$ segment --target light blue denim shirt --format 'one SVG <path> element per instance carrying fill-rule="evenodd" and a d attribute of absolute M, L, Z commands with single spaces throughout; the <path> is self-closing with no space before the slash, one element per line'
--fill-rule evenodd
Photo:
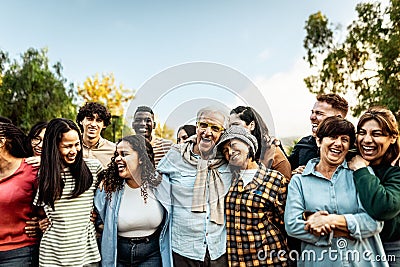
<path fill-rule="evenodd" d="M 99 189 L 96 190 L 94 201 L 95 206 L 104 224 L 101 242 L 101 250 L 102 266 L 117 266 L 117 247 L 118 225 L 118 214 L 122 197 L 124 192 L 124 187 L 123 189 L 112 194 L 111 202 L 106 199 L 106 192 Z M 166 188 L 163 182 L 154 189 L 154 194 L 156 198 L 163 206 L 166 211 L 165 220 L 160 236 L 159 242 L 162 261 L 162 267 L 168 267 L 173 266 L 171 244 L 170 219 L 168 211 L 170 208 L 164 205 L 169 203 L 168 202 L 159 200 L 158 195 L 160 191 L 169 190 L 167 186 Z"/>
<path fill-rule="evenodd" d="M 285 225 L 288 235 L 295 237 L 302 241 L 301 249 L 302 253 L 299 255 L 292 254 L 293 257 L 299 257 L 298 266 L 388 266 L 387 262 L 383 262 L 381 257 L 385 255 L 379 234 L 383 226 L 383 222 L 376 221 L 367 214 L 358 198 L 353 178 L 353 171 L 348 168 L 346 160 L 338 167 L 330 180 L 325 178 L 318 172 L 314 170 L 320 159 L 316 158 L 309 161 L 303 173 L 294 175 L 291 179 L 289 185 L 285 213 Z M 322 210 L 328 211 L 331 214 L 337 214 L 344 215 L 351 238 L 339 237 L 333 237 L 333 234 L 325 236 L 317 237 L 304 230 L 304 222 L 302 215 L 304 211 L 310 211 L 315 212 Z"/>
<path fill-rule="evenodd" d="M 200 213 L 191 211 L 194 185 L 196 178 L 196 167 L 187 162 L 176 148 L 171 148 L 164 158 L 158 164 L 157 171 L 162 174 L 164 181 L 170 183 L 171 191 L 170 197 L 172 206 L 171 219 L 172 245 L 172 250 L 182 256 L 196 260 L 203 261 L 205 256 L 207 247 L 212 261 L 226 253 L 226 229 L 225 224 L 219 225 L 210 221 L 210 215 L 209 204 L 206 212 Z M 227 164 L 223 164 L 218 170 L 224 185 L 225 195 L 230 187 L 232 176 Z"/>

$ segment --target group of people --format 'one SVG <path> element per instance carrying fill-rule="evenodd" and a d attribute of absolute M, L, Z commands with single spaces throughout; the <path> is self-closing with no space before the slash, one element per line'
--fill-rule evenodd
<path fill-rule="evenodd" d="M 102 104 L 90 102 L 81 107 L 78 113 L 76 123 L 67 119 L 58 118 L 35 125 L 27 135 L 5 118 L 0 120 L 0 205 L 4 219 L 0 220 L 0 266 L 390 266 L 400 266 L 400 168 L 398 163 L 400 152 L 399 129 L 394 115 L 384 107 L 372 107 L 361 116 L 356 127 L 345 119 L 349 106 L 345 99 L 335 94 L 318 95 L 310 117 L 313 134 L 300 140 L 290 155 L 286 154 L 279 140 L 270 135 L 267 125 L 258 112 L 251 107 L 238 106 L 228 113 L 218 108 L 208 107 L 199 110 L 196 115 L 196 125 L 184 125 L 177 130 L 177 143 L 153 136 L 155 125 L 153 110 L 145 106 L 138 107 L 133 116 L 132 127 L 136 134 L 124 137 L 115 144 L 103 138 L 100 132 L 110 124 L 111 115 Z"/>

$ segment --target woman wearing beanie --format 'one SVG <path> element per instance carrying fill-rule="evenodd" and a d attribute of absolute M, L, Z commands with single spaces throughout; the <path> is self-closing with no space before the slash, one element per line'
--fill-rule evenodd
<path fill-rule="evenodd" d="M 226 197 L 225 202 L 227 237 L 227 250 L 229 266 L 288 266 L 287 254 L 288 250 L 283 218 L 286 199 L 287 181 L 285 177 L 277 171 L 268 169 L 261 163 L 257 163 L 255 157 L 258 147 L 257 139 L 242 126 L 231 126 L 222 136 L 220 141 L 217 145 L 217 150 L 222 153 L 230 165 L 233 175 L 232 184 Z"/>

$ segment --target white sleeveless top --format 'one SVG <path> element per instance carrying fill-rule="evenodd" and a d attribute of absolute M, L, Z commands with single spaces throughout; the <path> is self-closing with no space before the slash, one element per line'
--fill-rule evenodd
<path fill-rule="evenodd" d="M 153 234 L 161 223 L 163 218 L 163 208 L 159 202 L 155 198 L 151 189 L 147 188 L 148 196 L 146 204 L 139 188 L 132 188 L 125 184 L 124 192 L 122 197 L 118 215 L 118 235 L 124 237 L 144 237 Z"/>

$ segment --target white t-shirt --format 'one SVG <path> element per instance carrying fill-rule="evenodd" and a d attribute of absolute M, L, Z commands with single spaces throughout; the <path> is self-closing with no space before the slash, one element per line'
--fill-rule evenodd
<path fill-rule="evenodd" d="M 162 222 L 163 216 L 163 208 L 160 203 L 156 200 L 152 191 L 148 187 L 147 190 L 148 194 L 147 203 L 145 203 L 140 188 L 132 188 L 125 184 L 125 189 L 121 201 L 118 217 L 118 235 L 125 237 L 141 237 L 148 236 L 154 233 Z"/>

